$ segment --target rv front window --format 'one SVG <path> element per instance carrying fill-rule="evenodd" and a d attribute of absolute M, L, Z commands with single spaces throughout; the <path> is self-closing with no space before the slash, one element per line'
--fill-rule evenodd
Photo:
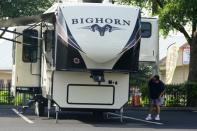
<path fill-rule="evenodd" d="M 151 23 L 147 22 L 141 22 L 141 34 L 142 38 L 149 38 L 151 35 L 152 30 L 151 29 Z"/>
<path fill-rule="evenodd" d="M 37 61 L 38 44 L 38 38 L 37 40 L 38 35 L 38 31 L 37 30 L 27 29 L 23 31 L 23 43 L 22 58 L 24 62 L 31 62 L 36 63 Z"/>

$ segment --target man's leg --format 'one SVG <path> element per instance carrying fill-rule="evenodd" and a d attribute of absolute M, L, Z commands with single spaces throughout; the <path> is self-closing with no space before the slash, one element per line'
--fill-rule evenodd
<path fill-rule="evenodd" d="M 150 101 L 149 108 L 149 114 L 152 114 L 153 112 L 153 105 L 152 101 Z"/>
<path fill-rule="evenodd" d="M 160 113 L 160 105 L 156 105 L 156 112 L 158 116 Z"/>
<path fill-rule="evenodd" d="M 149 106 L 148 113 L 149 113 L 147 117 L 144 119 L 148 120 L 152 120 L 151 113 L 152 115 L 153 110 L 153 106 L 154 102 L 153 104 L 154 101 L 153 100 L 149 100 Z"/>
<path fill-rule="evenodd" d="M 156 105 L 156 115 L 155 120 L 160 120 L 160 100 L 157 100 Z"/>

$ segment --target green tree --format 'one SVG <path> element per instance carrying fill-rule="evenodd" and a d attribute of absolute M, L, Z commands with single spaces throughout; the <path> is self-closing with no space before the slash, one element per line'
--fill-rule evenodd
<path fill-rule="evenodd" d="M 133 73 L 131 74 L 130 83 L 131 86 L 136 86 L 140 87 L 144 85 L 148 85 L 147 84 L 150 79 L 152 75 L 152 68 L 153 67 L 142 64 L 140 64 L 139 69 L 137 73 Z"/>
<path fill-rule="evenodd" d="M 147 100 L 148 96 L 147 98 L 148 92 L 148 83 L 150 79 L 153 74 L 152 74 L 153 72 L 152 71 L 153 69 L 152 68 L 154 67 L 143 64 L 140 64 L 139 67 L 139 68 L 138 72 L 134 73 L 133 72 L 130 76 L 130 87 L 133 87 L 137 89 L 140 89 L 142 101 L 142 105 L 147 104 L 148 100 L 147 102 L 148 98 Z"/>
<path fill-rule="evenodd" d="M 41 14 L 50 7 L 55 0 L 0 0 L 0 20 L 24 16 L 29 16 Z M 5 29 L 0 35 L 0 37 L 4 34 L 7 28 L 5 28 Z"/>
<path fill-rule="evenodd" d="M 12 18 L 22 16 L 29 16 L 37 14 L 41 14 L 42 13 L 51 6 L 54 1 L 55 0 L 1 0 L 0 3 L 0 18 L 4 18 L 7 17 Z"/>
<path fill-rule="evenodd" d="M 174 30 L 180 31 L 185 37 L 190 46 L 190 58 L 189 71 L 189 75 L 188 80 L 193 82 L 197 81 L 197 67 L 196 69 L 197 62 L 196 57 L 197 59 L 197 33 L 196 29 L 197 25 L 197 0 L 117 0 L 120 2 L 126 4 L 134 4 L 142 7 L 147 9 L 152 12 L 153 15 L 158 15 L 159 17 L 159 25 L 162 33 L 166 36 L 168 35 L 169 31 Z M 185 28 L 187 24 L 187 26 L 190 30 L 189 31 Z"/>

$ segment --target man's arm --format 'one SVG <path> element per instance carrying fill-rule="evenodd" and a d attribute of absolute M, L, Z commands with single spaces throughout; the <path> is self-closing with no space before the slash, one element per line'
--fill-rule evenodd
<path fill-rule="evenodd" d="M 161 92 L 159 96 L 160 99 L 164 94 L 165 90 L 165 86 L 163 82 L 161 82 L 161 86 L 160 89 L 161 87 Z"/>

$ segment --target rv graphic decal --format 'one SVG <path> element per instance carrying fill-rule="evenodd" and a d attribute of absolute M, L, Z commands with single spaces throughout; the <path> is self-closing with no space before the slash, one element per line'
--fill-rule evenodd
<path fill-rule="evenodd" d="M 107 24 L 102 27 L 97 24 L 92 24 L 94 25 L 82 27 L 82 29 L 88 29 L 94 32 L 97 31 L 99 32 L 100 36 L 104 36 L 106 31 L 111 32 L 115 30 L 121 30 L 121 28 L 110 26 L 112 25 Z"/>
<path fill-rule="evenodd" d="M 129 26 L 131 25 L 131 21 L 130 20 L 118 19 L 104 18 L 81 18 L 79 19 L 72 19 L 72 23 L 73 25 L 76 24 L 112 24 L 122 26 Z"/>

